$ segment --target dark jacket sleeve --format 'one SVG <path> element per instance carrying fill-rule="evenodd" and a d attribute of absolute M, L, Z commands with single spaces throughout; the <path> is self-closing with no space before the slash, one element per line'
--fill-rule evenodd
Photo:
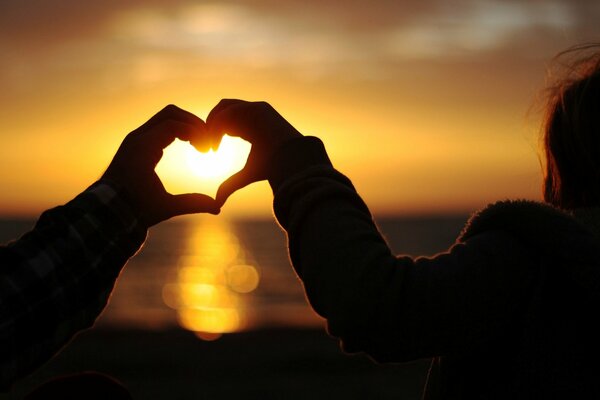
<path fill-rule="evenodd" d="M 17 379 L 29 373 L 46 361 L 71 339 L 78 331 L 91 326 L 105 306 L 117 278 L 124 264 L 140 247 L 146 237 L 146 229 L 140 225 L 135 213 L 123 192 L 106 183 L 97 183 L 67 204 L 42 213 L 33 230 L 19 239 L 0 247 L 0 387 L 5 388 Z"/>
<path fill-rule="evenodd" d="M 451 248 L 446 252 L 430 258 L 415 258 L 393 255 L 373 220 L 369 210 L 348 179 L 333 168 L 320 141 L 315 138 L 305 137 L 288 143 L 275 158 L 276 167 L 270 180 L 275 194 L 274 207 L 277 220 L 287 232 L 291 261 L 305 288 L 309 301 L 316 312 L 327 319 L 329 333 L 341 339 L 344 349 L 351 352 L 363 351 L 380 361 L 404 361 L 418 358 L 451 354 L 501 335 L 519 316 L 536 272 L 535 264 L 524 247 L 508 234 L 501 231 L 483 233 Z"/>

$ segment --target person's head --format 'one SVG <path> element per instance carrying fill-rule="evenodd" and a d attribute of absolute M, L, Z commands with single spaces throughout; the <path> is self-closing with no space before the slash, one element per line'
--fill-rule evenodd
<path fill-rule="evenodd" d="M 563 209 L 600 206 L 600 45 L 585 45 L 565 51 L 557 57 L 559 61 L 567 57 L 575 56 L 575 61 L 569 62 L 556 84 L 551 86 L 547 104 L 543 133 L 543 140 L 546 162 L 543 192 L 545 201 Z"/>

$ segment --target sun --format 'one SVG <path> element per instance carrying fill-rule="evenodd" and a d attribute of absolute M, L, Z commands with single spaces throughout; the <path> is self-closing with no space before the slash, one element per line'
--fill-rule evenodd
<path fill-rule="evenodd" d="M 156 171 L 168 191 L 174 194 L 178 193 L 199 192 L 214 196 L 220 183 L 236 172 L 242 169 L 247 159 L 250 149 L 250 144 L 243 140 L 225 135 L 218 150 L 201 153 L 188 143 L 177 140 L 164 150 L 163 157 L 157 166 Z"/>
<path fill-rule="evenodd" d="M 240 139 L 237 140 L 225 135 L 218 151 L 211 150 L 206 153 L 201 153 L 197 151 L 191 146 L 187 146 L 185 155 L 186 163 L 191 172 L 202 178 L 223 179 L 242 168 L 246 160 L 247 156 L 246 146 Z M 246 152 L 246 156 L 243 158 L 243 152 Z"/>

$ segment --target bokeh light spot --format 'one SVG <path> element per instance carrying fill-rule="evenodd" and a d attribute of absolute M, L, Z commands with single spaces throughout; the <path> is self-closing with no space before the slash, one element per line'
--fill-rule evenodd
<path fill-rule="evenodd" d="M 257 269 L 251 265 L 240 264 L 229 267 L 226 271 L 227 286 L 234 291 L 240 293 L 248 293 L 254 290 L 258 286 L 259 280 L 259 275 Z"/>
<path fill-rule="evenodd" d="M 256 268 L 246 262 L 244 251 L 233 231 L 224 220 L 203 219 L 201 223 L 194 225 L 187 242 L 187 247 L 178 261 L 176 270 L 172 281 L 165 284 L 162 293 L 164 304 L 177 311 L 177 318 L 181 327 L 194 332 L 196 336 L 204 340 L 216 340 L 224 333 L 229 333 L 242 329 L 246 322 L 246 309 L 244 303 L 249 301 L 241 295 L 251 292 L 258 286 L 259 274 Z"/>

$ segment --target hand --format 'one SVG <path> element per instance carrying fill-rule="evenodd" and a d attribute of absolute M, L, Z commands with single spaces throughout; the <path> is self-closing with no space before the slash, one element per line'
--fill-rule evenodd
<path fill-rule="evenodd" d="M 102 178 L 117 183 L 128 191 L 146 227 L 154 225 L 162 221 L 178 215 L 205 212 L 213 214 L 218 214 L 220 210 L 214 199 L 202 194 L 187 194 L 173 195 L 168 193 L 154 170 L 163 155 L 163 149 L 173 142 L 176 138 L 186 141 L 192 141 L 199 146 L 208 142 L 205 123 L 198 117 L 173 105 L 168 105 L 140 127 L 127 135 Z"/>
<path fill-rule="evenodd" d="M 290 124 L 269 104 L 265 102 L 249 102 L 232 99 L 224 99 L 212 110 L 207 118 L 207 128 L 211 147 L 217 149 L 224 133 L 239 137 L 250 142 L 252 146 L 248 159 L 243 169 L 229 178 L 219 186 L 216 197 L 216 202 L 220 207 L 224 204 L 228 197 L 236 191 L 254 182 L 267 179 L 269 176 L 271 159 L 281 145 L 289 140 L 303 136 Z"/>

